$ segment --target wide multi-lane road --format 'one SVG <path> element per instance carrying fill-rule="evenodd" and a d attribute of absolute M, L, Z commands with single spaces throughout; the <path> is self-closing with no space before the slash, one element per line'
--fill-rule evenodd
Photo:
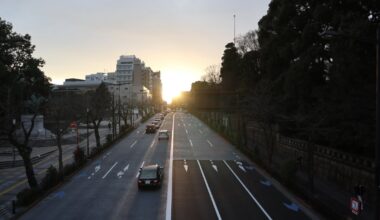
<path fill-rule="evenodd" d="M 316 218 L 312 213 L 268 177 L 262 175 L 259 169 L 252 164 L 232 146 L 195 117 L 189 114 L 179 112 L 167 114 L 161 128 L 171 131 L 170 141 L 157 139 L 157 134 L 145 134 L 145 124 L 140 125 L 135 131 L 114 146 L 72 178 L 68 183 L 58 189 L 22 216 L 22 219 L 171 219 L 305 219 Z M 162 188 L 155 190 L 138 190 L 137 183 L 137 177 L 140 166 L 157 163 L 166 167 Z"/>

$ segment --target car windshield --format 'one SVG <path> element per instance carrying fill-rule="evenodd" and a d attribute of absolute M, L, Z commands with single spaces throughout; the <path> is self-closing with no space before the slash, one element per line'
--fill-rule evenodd
<path fill-rule="evenodd" d="M 156 170 L 148 169 L 150 170 L 144 170 L 144 168 L 141 172 L 140 177 L 142 179 L 151 179 L 156 178 Z"/>

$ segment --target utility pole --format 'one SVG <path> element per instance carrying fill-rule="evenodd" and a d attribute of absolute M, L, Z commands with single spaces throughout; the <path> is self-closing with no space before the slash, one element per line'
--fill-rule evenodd
<path fill-rule="evenodd" d="M 376 145 L 375 149 L 376 153 L 376 160 L 375 164 L 376 168 L 375 172 L 376 183 L 375 181 L 376 187 L 376 202 L 375 209 L 376 214 L 375 219 L 380 219 L 380 97 L 379 93 L 380 85 L 380 21 L 380 13 L 377 13 L 375 18 L 378 24 L 377 25 L 377 31 L 376 52 Z"/>
<path fill-rule="evenodd" d="M 234 21 L 234 39 L 233 37 L 234 45 L 236 43 L 235 30 L 236 32 L 235 28 L 236 24 L 235 20 L 236 16 L 235 14 L 233 15 Z"/>
<path fill-rule="evenodd" d="M 88 117 L 89 118 L 88 116 L 89 112 L 89 108 L 87 108 L 86 111 L 86 130 L 87 146 L 87 157 L 91 156 L 90 155 L 89 146 L 89 121 Z"/>

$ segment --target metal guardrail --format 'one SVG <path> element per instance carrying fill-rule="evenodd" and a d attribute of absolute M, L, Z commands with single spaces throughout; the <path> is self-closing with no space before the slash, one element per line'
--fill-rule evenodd
<path fill-rule="evenodd" d="M 24 164 L 23 160 L 17 160 L 13 161 L 13 160 L 11 161 L 4 161 L 0 162 L 0 169 L 3 169 L 17 167 L 24 166 Z M 33 165 L 34 164 L 39 162 L 43 159 L 56 151 L 57 150 L 53 150 L 51 151 L 50 151 L 40 155 L 32 157 L 31 160 Z"/>

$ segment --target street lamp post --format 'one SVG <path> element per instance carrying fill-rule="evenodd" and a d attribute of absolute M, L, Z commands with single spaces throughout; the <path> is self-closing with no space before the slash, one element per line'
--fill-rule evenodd
<path fill-rule="evenodd" d="M 89 121 L 88 117 L 89 113 L 89 108 L 87 108 L 86 111 L 86 131 L 87 147 L 87 154 L 88 158 L 90 156 L 89 145 Z"/>
<path fill-rule="evenodd" d="M 376 202 L 375 206 L 376 214 L 375 219 L 380 219 L 380 97 L 379 93 L 380 85 L 380 23 L 378 23 L 377 26 L 377 31 L 376 52 L 376 149 L 375 147 L 376 153 L 376 160 L 375 164 L 376 168 L 375 172 L 376 196 Z M 380 12 L 375 15 L 375 19 L 379 22 L 380 18 Z"/>

